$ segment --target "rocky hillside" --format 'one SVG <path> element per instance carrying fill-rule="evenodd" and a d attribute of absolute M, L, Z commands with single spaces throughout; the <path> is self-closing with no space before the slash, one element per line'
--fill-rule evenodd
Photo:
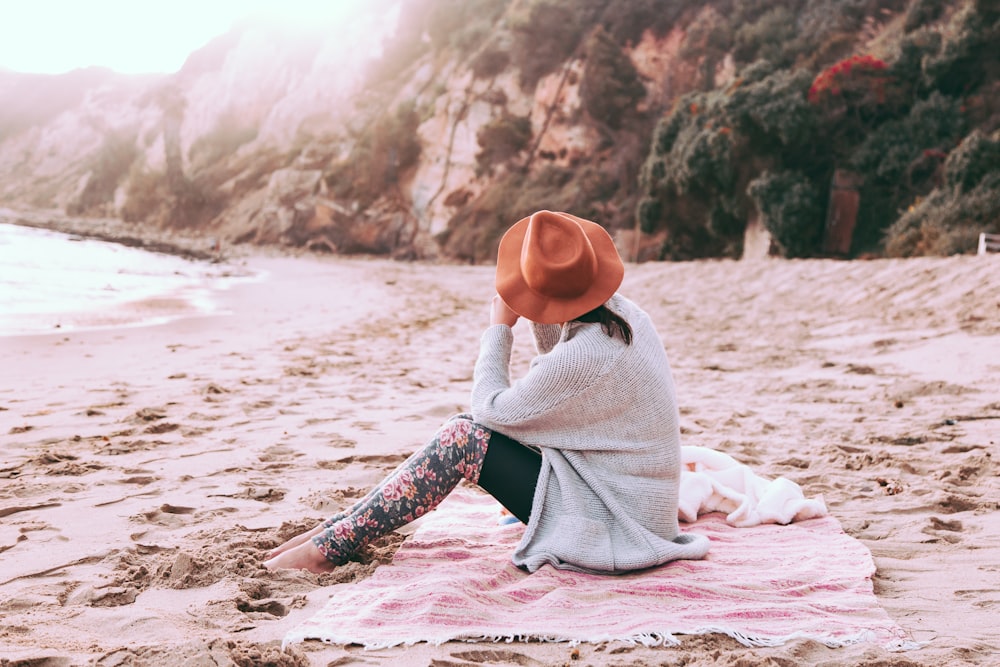
<path fill-rule="evenodd" d="M 0 73 L 0 206 L 59 210 L 73 216 L 118 217 L 140 229 L 176 229 L 239 243 L 284 244 L 334 252 L 491 261 L 500 231 L 537 208 L 565 209 L 600 221 L 614 232 L 626 257 L 642 259 L 771 254 L 947 253 L 967 250 L 972 233 L 1000 225 L 1000 176 L 998 172 L 1000 101 L 996 0 L 712 0 L 411 0 L 403 4 L 382 0 L 345 25 L 302 33 L 265 25 L 243 25 L 195 52 L 176 75 L 139 78 L 88 69 L 58 78 Z M 840 218 L 853 211 L 846 237 Z"/>

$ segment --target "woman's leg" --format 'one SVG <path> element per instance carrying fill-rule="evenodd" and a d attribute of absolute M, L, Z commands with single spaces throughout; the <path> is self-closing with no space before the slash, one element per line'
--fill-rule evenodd
<path fill-rule="evenodd" d="M 541 459 L 539 454 L 505 437 L 475 424 L 464 414 L 447 422 L 426 446 L 413 455 L 351 509 L 338 515 L 275 551 L 265 565 L 271 568 L 298 567 L 315 570 L 325 570 L 342 563 L 371 540 L 405 524 L 433 509 L 464 478 L 478 484 L 487 466 L 496 470 L 485 473 L 489 486 L 483 486 L 523 520 L 527 520 Z M 529 452 L 535 460 L 520 455 L 519 449 Z"/>
<path fill-rule="evenodd" d="M 375 496 L 381 493 L 383 485 L 405 468 L 410 465 L 413 458 L 420 456 L 421 452 L 417 451 L 384 478 L 382 482 L 373 487 L 365 496 L 353 503 L 350 507 L 323 521 L 310 530 L 299 534 L 269 552 L 268 559 L 273 559 L 282 553 L 302 544 L 351 514 L 370 501 Z"/>
<path fill-rule="evenodd" d="M 288 540 L 273 550 L 268 555 L 268 559 L 272 559 L 284 552 L 304 543 L 371 502 L 373 498 L 381 494 L 384 485 L 403 471 L 416 465 L 415 460 L 423 456 L 423 450 L 418 450 L 400 464 L 379 483 L 369 490 L 366 495 L 346 509 L 342 510 L 335 515 L 325 520 L 310 530 L 300 534 Z M 450 417 L 441 428 L 447 427 L 456 420 L 471 421 L 471 415 L 463 413 Z"/>
<path fill-rule="evenodd" d="M 542 459 L 540 452 L 511 439 L 497 431 L 492 433 L 477 484 L 493 496 L 517 518 L 523 523 L 527 524 L 530 516 Z"/>

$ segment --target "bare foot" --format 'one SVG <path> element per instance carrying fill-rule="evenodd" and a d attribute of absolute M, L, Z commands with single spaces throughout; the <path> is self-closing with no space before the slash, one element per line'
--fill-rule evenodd
<path fill-rule="evenodd" d="M 306 542 L 316 535 L 320 534 L 324 529 L 322 522 L 309 531 L 300 534 L 288 540 L 284 543 L 268 553 L 267 559 L 270 560 Z"/>
<path fill-rule="evenodd" d="M 314 573 L 321 573 L 333 571 L 337 566 L 329 561 L 311 541 L 307 541 L 286 551 L 277 556 L 265 561 L 262 566 L 272 571 L 282 569 L 304 569 Z"/>

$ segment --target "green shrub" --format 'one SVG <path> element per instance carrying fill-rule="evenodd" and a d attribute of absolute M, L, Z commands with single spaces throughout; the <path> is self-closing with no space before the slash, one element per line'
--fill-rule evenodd
<path fill-rule="evenodd" d="M 716 92 L 689 94 L 678 101 L 669 115 L 661 119 L 654 130 L 650 149 L 640 173 L 640 191 L 642 198 L 636 208 L 638 226 L 647 233 L 666 229 L 668 236 L 662 251 L 664 258 L 679 259 L 737 253 L 741 234 L 737 232 L 745 205 L 735 185 L 743 173 L 738 163 L 743 144 L 735 141 L 724 113 L 725 95 Z"/>
<path fill-rule="evenodd" d="M 684 59 L 694 63 L 698 63 L 702 90 L 708 91 L 714 88 L 716 67 L 732 47 L 733 34 L 731 25 L 714 9 L 699 13 L 696 19 L 687 26 L 679 54 Z"/>
<path fill-rule="evenodd" d="M 528 148 L 532 135 L 532 130 L 530 117 L 503 115 L 482 126 L 477 133 L 477 141 L 481 150 L 476 154 L 477 170 L 480 174 L 489 172 L 496 165 L 507 162 Z"/>
<path fill-rule="evenodd" d="M 997 26 L 988 21 L 970 5 L 953 17 L 944 33 L 945 37 L 940 52 L 927 58 L 924 63 L 924 71 L 930 87 L 952 95 L 958 95 L 981 85 L 987 75 L 998 64 L 997 41 L 1000 37 Z"/>
<path fill-rule="evenodd" d="M 358 137 L 348 157 L 332 166 L 325 178 L 327 184 L 336 197 L 354 200 L 364 209 L 386 192 L 387 188 L 398 181 L 400 173 L 415 165 L 422 151 L 417 131 L 420 121 L 419 115 L 413 102 L 400 104 L 395 110 L 380 117 Z"/>
<path fill-rule="evenodd" d="M 988 137 L 978 130 L 973 130 L 948 157 L 945 163 L 945 179 L 948 186 L 954 188 L 961 194 L 968 192 L 980 184 L 988 175 L 1000 172 L 1000 140 Z"/>
<path fill-rule="evenodd" d="M 655 37 L 661 37 L 674 27 L 683 14 L 692 9 L 698 10 L 701 3 L 696 0 L 673 0 L 668 3 L 661 0 L 609 0 L 603 9 L 600 19 L 600 23 L 618 45 L 625 46 L 638 43 L 646 30 L 650 30 Z"/>
<path fill-rule="evenodd" d="M 904 30 L 908 33 L 923 27 L 939 18 L 943 11 L 944 7 L 941 0 L 913 0 L 907 9 L 904 22 Z"/>
<path fill-rule="evenodd" d="M 885 245 L 887 255 L 898 257 L 968 253 L 975 251 L 979 233 L 1000 233 L 1000 172 L 994 171 L 983 178 L 980 183 L 964 194 L 957 194 L 957 188 L 943 188 L 936 191 L 929 197 L 919 202 L 900 217 L 887 231 Z"/>
<path fill-rule="evenodd" d="M 199 165 L 208 165 L 220 160 L 234 153 L 239 147 L 256 139 L 258 132 L 258 127 L 241 122 L 237 113 L 230 111 L 220 117 L 211 131 L 197 138 L 192 144 L 188 152 L 188 161 L 195 169 Z"/>
<path fill-rule="evenodd" d="M 654 232 L 660 225 L 663 214 L 663 205 L 661 199 L 650 197 L 643 197 L 639 202 L 637 209 L 637 215 L 640 229 L 643 233 L 650 234 Z"/>
<path fill-rule="evenodd" d="M 106 214 L 105 206 L 113 201 L 115 192 L 122 180 L 129 171 L 138 154 L 136 145 L 137 133 L 134 129 L 127 128 L 111 131 L 106 134 L 102 145 L 91 161 L 89 176 L 83 189 L 75 201 L 68 205 L 67 212 L 73 215 L 91 213 Z"/>
<path fill-rule="evenodd" d="M 761 215 L 761 220 L 786 257 L 804 257 L 812 255 L 817 251 L 824 222 L 824 214 L 820 193 L 813 183 L 800 172 L 790 171 L 774 172 L 766 171 L 749 184 L 747 191 Z"/>
<path fill-rule="evenodd" d="M 201 227 L 221 212 L 225 203 L 221 197 L 209 187 L 197 181 L 193 182 L 186 179 L 179 185 L 171 186 L 166 175 L 162 172 L 148 171 L 136 163 L 131 170 L 127 182 L 125 201 L 120 212 L 122 219 L 128 222 L 140 222 L 154 226 L 192 229 Z"/>
<path fill-rule="evenodd" d="M 494 77 L 501 73 L 507 68 L 510 63 L 510 54 L 498 47 L 492 46 L 480 51 L 471 62 L 470 66 L 475 76 L 482 79 L 489 79 Z"/>
<path fill-rule="evenodd" d="M 671 152 L 671 159 L 666 162 L 666 180 L 674 185 L 678 194 L 705 194 L 729 192 L 734 183 L 733 145 L 730 134 L 723 129 L 696 124 L 692 124 L 684 128 L 679 134 Z"/>
<path fill-rule="evenodd" d="M 846 167 L 859 174 L 862 182 L 860 190 L 861 203 L 854 231 L 854 248 L 860 251 L 877 251 L 887 228 L 899 216 L 899 212 L 917 197 L 927 195 L 940 183 L 942 160 L 961 135 L 964 125 L 957 100 L 934 93 L 928 99 L 917 102 L 907 116 L 883 123 L 870 132 L 845 161 Z"/>
<path fill-rule="evenodd" d="M 479 49 L 508 5 L 509 0 L 409 0 L 401 4 L 400 15 L 396 23 L 396 31 L 392 38 L 385 40 L 382 56 L 369 65 L 366 73 L 368 81 L 375 85 L 385 84 L 392 81 L 410 68 L 413 64 L 430 51 L 441 51 L 452 47 L 464 55 L 470 54 Z"/>
<path fill-rule="evenodd" d="M 964 126 L 959 101 L 934 92 L 928 99 L 917 102 L 906 117 L 886 122 L 872 131 L 850 157 L 850 168 L 865 175 L 867 180 L 873 180 L 885 184 L 912 185 L 909 173 L 913 165 L 928 151 L 947 152 L 960 136 Z"/>
<path fill-rule="evenodd" d="M 787 152 L 793 160 L 793 154 L 815 147 L 817 137 L 819 116 L 816 111 L 807 101 L 805 93 L 813 76 L 806 70 L 777 70 L 772 72 L 770 66 L 758 63 L 741 72 L 742 83 L 731 92 L 724 104 L 725 122 L 730 124 L 751 141 L 754 153 L 778 153 Z"/>
<path fill-rule="evenodd" d="M 120 212 L 121 218 L 127 222 L 159 222 L 156 218 L 170 195 L 165 173 L 148 171 L 137 164 L 132 167 L 128 179 L 125 200 Z"/>
<path fill-rule="evenodd" d="M 534 89 L 540 79 L 554 71 L 565 62 L 575 52 L 588 26 L 583 24 L 583 16 L 569 3 L 564 3 L 553 0 L 538 0 L 531 5 L 526 17 L 512 25 L 514 40 L 512 58 L 520 73 L 520 85 L 525 92 Z"/>
<path fill-rule="evenodd" d="M 580 87 L 580 92 L 582 104 L 591 117 L 613 129 L 619 129 L 623 122 L 636 113 L 636 105 L 646 96 L 646 91 L 632 62 L 604 30 L 598 26 L 586 42 L 586 63 Z"/>
<path fill-rule="evenodd" d="M 733 22 L 738 26 L 735 32 L 733 42 L 733 57 L 737 64 L 745 64 L 760 60 L 765 60 L 773 63 L 785 65 L 791 64 L 786 45 L 796 37 L 796 23 L 794 14 L 788 7 L 776 6 L 765 12 L 752 23 Z"/>
<path fill-rule="evenodd" d="M 462 54 L 469 54 L 480 48 L 492 30 L 495 23 L 508 7 L 509 0 L 430 0 L 430 5 L 424 16 L 426 34 L 430 39 L 432 47 L 438 51 L 449 48 L 457 50 Z"/>
<path fill-rule="evenodd" d="M 924 68 L 926 62 L 940 52 L 942 44 L 942 36 L 939 31 L 928 29 L 920 29 L 907 34 L 900 39 L 897 52 L 890 61 L 890 70 L 898 87 L 905 93 L 912 95 L 925 94 L 929 87 Z"/>
<path fill-rule="evenodd" d="M 988 137 L 976 129 L 948 157 L 944 166 L 944 184 L 911 207 L 889 228 L 886 234 L 886 252 L 893 256 L 908 256 L 928 254 L 952 254 L 973 251 L 979 232 L 1000 233 L 1000 159 L 1000 136 Z"/>
<path fill-rule="evenodd" d="M 660 156 L 669 154 L 680 132 L 691 120 L 693 113 L 692 109 L 696 108 L 702 96 L 686 96 L 678 100 L 669 114 L 661 117 L 654 130 L 650 156 Z"/>
<path fill-rule="evenodd" d="M 542 209 L 567 211 L 605 225 L 609 224 L 602 206 L 620 187 L 616 171 L 599 165 L 588 165 L 580 168 L 567 168 L 548 166 L 531 173 L 515 170 L 506 173 L 494 182 L 481 196 L 461 207 L 448 223 L 448 229 L 439 239 L 448 255 L 473 262 L 494 261 L 500 237 L 509 226 L 520 219 Z"/>

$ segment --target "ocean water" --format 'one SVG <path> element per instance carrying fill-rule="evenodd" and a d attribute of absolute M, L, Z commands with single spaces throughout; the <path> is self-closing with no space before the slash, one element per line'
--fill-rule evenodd
<path fill-rule="evenodd" d="M 240 281 L 260 279 L 235 266 L 196 261 L 95 240 L 83 239 L 55 232 L 0 223 L 0 336 L 64 332 L 101 328 L 152 325 L 184 317 L 223 313 L 219 298 L 222 292 Z"/>

